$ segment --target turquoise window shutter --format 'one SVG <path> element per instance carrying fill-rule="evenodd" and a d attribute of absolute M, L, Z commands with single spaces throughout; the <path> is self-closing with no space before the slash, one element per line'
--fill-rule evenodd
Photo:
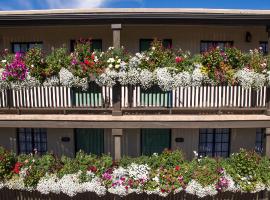
<path fill-rule="evenodd" d="M 151 155 L 154 153 L 161 153 L 165 150 L 163 149 L 169 149 L 171 146 L 171 130 L 169 129 L 142 129 L 141 132 L 141 151 L 142 155 Z"/>
<path fill-rule="evenodd" d="M 82 150 L 86 153 L 96 154 L 97 155 L 102 155 L 100 154 L 104 153 L 104 129 L 76 129 L 75 137 L 76 143 L 76 152 L 80 150 Z"/>

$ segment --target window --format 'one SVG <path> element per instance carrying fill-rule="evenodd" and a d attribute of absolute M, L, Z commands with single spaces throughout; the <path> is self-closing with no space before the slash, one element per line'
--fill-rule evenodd
<path fill-rule="evenodd" d="M 27 154 L 32 153 L 35 151 L 39 154 L 43 154 L 47 152 L 47 133 L 46 129 L 38 128 L 30 129 L 32 128 L 19 128 L 18 130 L 17 128 L 18 140 L 18 153 L 21 154 Z"/>
<path fill-rule="evenodd" d="M 24 53 L 28 51 L 30 49 L 36 46 L 37 47 L 42 48 L 43 43 L 41 42 L 15 42 L 13 43 L 12 44 L 12 53 Z"/>
<path fill-rule="evenodd" d="M 218 157 L 228 157 L 229 155 L 230 135 L 230 129 L 200 129 L 199 138 L 199 155 L 205 156 Z"/>
<path fill-rule="evenodd" d="M 261 128 L 257 128 L 259 129 L 256 129 L 256 135 L 255 150 L 256 152 L 262 154 L 264 150 L 263 147 L 264 143 L 265 129 Z"/>
<path fill-rule="evenodd" d="M 266 41 L 261 41 L 259 42 L 260 48 L 261 48 L 263 53 L 266 54 L 268 54 L 268 42 Z"/>
<path fill-rule="evenodd" d="M 102 40 L 100 39 L 95 39 L 91 40 L 91 51 L 102 51 Z M 70 43 L 70 51 L 73 52 L 74 52 L 76 44 L 76 40 L 71 40 Z"/>
<path fill-rule="evenodd" d="M 201 41 L 200 46 L 200 52 L 202 53 L 207 51 L 212 48 L 218 47 L 222 49 L 224 49 L 226 47 L 232 47 L 233 45 L 233 41 Z"/>
<path fill-rule="evenodd" d="M 140 39 L 140 52 L 145 51 L 147 51 L 151 46 L 152 41 L 153 43 L 153 39 Z M 162 42 L 164 47 L 167 48 L 171 48 L 172 46 L 172 39 L 163 39 Z"/>

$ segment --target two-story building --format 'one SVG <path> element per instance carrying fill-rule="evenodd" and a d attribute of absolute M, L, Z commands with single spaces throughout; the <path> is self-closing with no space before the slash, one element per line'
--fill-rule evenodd
<path fill-rule="evenodd" d="M 11 95 L 1 92 L 0 125 L 0 145 L 19 153 L 30 153 L 36 148 L 40 153 L 53 152 L 58 155 L 64 155 L 73 156 L 80 149 L 94 154 L 110 153 L 117 159 L 124 155 L 135 156 L 160 152 L 164 149 L 182 149 L 188 158 L 193 158 L 193 150 L 203 155 L 227 157 L 230 153 L 237 152 L 240 148 L 251 149 L 270 154 L 270 118 L 268 114 L 269 91 L 264 87 L 254 93 L 246 92 L 239 87 L 227 88 L 222 86 L 210 88 L 205 87 L 181 89 L 172 92 L 169 100 L 168 94 L 144 93 L 138 88 L 99 88 L 97 96 L 93 95 L 90 101 L 99 101 L 98 99 L 108 95 L 110 100 L 107 106 L 102 103 L 87 103 L 85 94 L 78 94 L 76 103 L 69 101 L 70 89 L 62 88 L 56 88 L 48 93 L 35 88 L 30 91 L 22 91 L 24 98 L 19 98 L 16 92 Z M 147 49 L 154 38 L 158 38 L 168 45 L 190 51 L 193 55 L 202 52 L 212 45 L 224 46 L 228 45 L 235 46 L 244 51 L 261 47 L 267 55 L 270 30 L 270 10 L 228 10 L 206 9 L 135 9 L 92 9 L 70 10 L 14 11 L 0 11 L 0 49 L 8 48 L 12 52 L 24 52 L 37 43 L 48 53 L 52 47 L 60 47 L 64 45 L 72 51 L 74 47 L 74 41 L 80 38 L 92 38 L 94 49 L 106 50 L 110 46 L 118 47 L 123 46 L 132 53 Z M 44 93 L 50 97 L 39 97 Z"/>

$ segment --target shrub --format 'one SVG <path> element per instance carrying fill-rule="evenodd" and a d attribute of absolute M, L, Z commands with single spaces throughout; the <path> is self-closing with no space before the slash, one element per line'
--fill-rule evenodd
<path fill-rule="evenodd" d="M 5 180 L 6 179 L 10 179 L 12 175 L 13 172 L 12 172 L 15 168 L 16 160 L 15 155 L 11 152 L 8 151 L 1 147 L 0 148 L 0 180 L 1 182 Z"/>
<path fill-rule="evenodd" d="M 45 72 L 46 76 L 50 77 L 51 76 L 56 75 L 60 72 L 61 68 L 69 68 L 71 61 L 71 57 L 68 55 L 67 50 L 66 48 L 59 48 L 57 49 L 52 49 L 52 51 L 46 58 L 47 68 L 46 66 Z"/>
<path fill-rule="evenodd" d="M 47 66 L 46 65 L 44 55 L 41 49 L 37 47 L 33 47 L 35 48 L 32 48 L 26 53 L 25 58 L 25 63 L 29 70 L 30 76 L 31 76 L 42 82 L 45 80 L 46 76 L 46 71 L 45 71 Z"/>

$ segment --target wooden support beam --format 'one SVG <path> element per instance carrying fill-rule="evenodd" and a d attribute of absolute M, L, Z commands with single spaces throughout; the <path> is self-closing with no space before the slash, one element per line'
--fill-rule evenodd
<path fill-rule="evenodd" d="M 48 120 L 41 121 L 39 120 L 0 120 L 0 127 L 5 128 L 12 128 L 16 127 L 21 128 L 111 128 L 115 129 L 136 128 L 265 128 L 270 127 L 270 121 L 266 120 L 260 120 L 236 121 L 238 120 L 232 121 L 173 121 L 119 121 L 115 120 L 111 121 L 82 121 L 78 120 L 70 121 L 64 121 L 56 120 L 58 121 Z"/>
<path fill-rule="evenodd" d="M 270 128 L 266 128 L 265 134 L 264 147 L 264 154 L 268 157 L 270 158 Z"/>
<path fill-rule="evenodd" d="M 122 144 L 121 140 L 122 142 L 123 129 L 112 129 L 112 133 L 114 144 L 114 159 L 116 160 L 120 160 L 122 155 Z"/>
<path fill-rule="evenodd" d="M 121 86 L 118 82 L 113 88 L 113 108 L 112 115 L 114 116 L 118 116 L 122 115 L 121 108 Z M 121 41 L 120 37 L 122 26 L 121 24 L 111 24 L 111 28 L 113 32 L 113 47 L 119 49 L 121 46 Z"/>
<path fill-rule="evenodd" d="M 270 87 L 267 87 L 266 98 L 266 115 L 268 115 L 269 117 L 270 113 Z"/>
<path fill-rule="evenodd" d="M 121 24 L 113 24 L 112 23 L 111 28 L 113 32 L 113 47 L 118 48 L 122 47 L 121 46 L 121 41 L 120 37 L 122 26 Z"/>

